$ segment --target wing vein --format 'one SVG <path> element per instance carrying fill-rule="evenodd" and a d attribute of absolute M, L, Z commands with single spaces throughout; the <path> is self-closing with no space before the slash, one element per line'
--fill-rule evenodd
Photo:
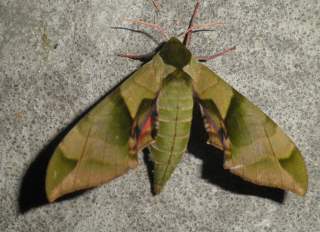
<path fill-rule="evenodd" d="M 91 132 L 92 126 L 90 126 L 87 134 L 86 139 L 84 143 L 83 150 L 82 148 L 81 154 L 79 158 L 79 165 L 76 166 L 74 172 L 74 177 L 72 183 L 73 186 L 77 186 L 75 185 L 76 179 L 77 175 L 78 177 L 79 167 L 84 158 L 85 152 L 87 148 L 89 137 Z"/>
<path fill-rule="evenodd" d="M 273 147 L 268 134 L 266 130 L 265 126 L 263 126 L 264 132 L 266 136 L 268 142 L 271 149 L 272 154 L 275 159 L 275 160 L 279 160 L 277 158 Z M 284 182 L 282 173 L 280 171 L 280 176 L 281 186 L 284 186 Z"/>
<path fill-rule="evenodd" d="M 152 93 L 154 93 L 154 91 L 153 91 L 146 86 L 145 86 L 138 82 L 134 79 L 133 78 L 133 83 L 142 88 L 143 88 L 148 91 Z"/>

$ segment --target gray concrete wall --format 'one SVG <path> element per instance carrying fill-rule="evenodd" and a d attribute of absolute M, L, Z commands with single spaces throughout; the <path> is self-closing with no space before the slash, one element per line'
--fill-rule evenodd
<path fill-rule="evenodd" d="M 139 168 L 106 185 L 54 204 L 45 204 L 43 192 L 43 177 L 49 152 L 54 147 L 57 136 L 79 115 L 130 73 L 138 68 L 140 63 L 114 56 L 120 52 L 146 53 L 156 47 L 157 43 L 143 34 L 122 30 L 113 30 L 110 26 L 126 26 L 123 18 L 140 18 L 150 22 L 161 23 L 173 36 L 184 31 L 194 6 L 194 1 L 177 1 L 161 0 L 161 11 L 157 16 L 150 1 L 142 0 L 112 1 L 108 0 L 58 1 L 17 1 L 0 0 L 0 227 L 1 231 L 207 231 L 320 231 L 320 174 L 319 170 L 320 104 L 319 49 L 320 40 L 319 0 L 250 1 L 230 0 L 202 1 L 201 13 L 198 22 L 203 23 L 215 20 L 223 21 L 226 25 L 213 31 L 194 34 L 191 51 L 199 55 L 212 54 L 225 48 L 237 45 L 237 51 L 208 63 L 211 68 L 273 118 L 296 143 L 303 153 L 309 172 L 310 179 L 308 192 L 303 199 L 291 193 L 285 194 L 281 191 L 257 187 L 243 182 L 222 170 L 221 157 L 215 157 L 207 146 L 196 145 L 191 151 L 195 156 L 187 153 L 163 192 L 157 198 L 151 195 L 146 166 L 142 160 Z M 158 34 L 147 29 L 157 42 L 161 39 Z"/>

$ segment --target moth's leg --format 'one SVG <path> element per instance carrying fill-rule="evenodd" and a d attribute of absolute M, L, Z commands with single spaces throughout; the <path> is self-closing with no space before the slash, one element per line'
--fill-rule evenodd
<path fill-rule="evenodd" d="M 163 29 L 160 25 L 147 22 L 143 21 L 144 20 L 134 19 L 126 19 L 124 20 L 132 24 L 144 25 L 142 26 L 147 27 L 159 32 L 165 40 L 168 40 L 169 38 L 168 34 L 165 29 Z"/>
<path fill-rule="evenodd" d="M 187 32 L 184 38 L 183 44 L 187 47 L 190 45 L 192 34 L 192 30 L 189 29 L 192 28 L 194 23 L 194 19 L 195 19 L 198 13 L 200 4 L 200 0 L 197 0 L 194 11 L 193 12 L 192 16 L 190 20 L 189 26 L 187 30 Z"/>
<path fill-rule="evenodd" d="M 209 60 L 211 60 L 224 55 L 225 54 L 236 49 L 236 46 L 233 47 L 225 49 L 222 51 L 210 56 L 196 56 L 196 59 L 200 61 L 205 62 Z"/>
<path fill-rule="evenodd" d="M 183 43 L 184 43 L 186 47 L 190 47 L 189 46 L 191 42 L 192 33 L 196 31 L 209 30 L 211 30 L 212 27 L 223 26 L 223 23 L 221 22 L 212 22 L 204 24 L 194 24 L 194 19 L 197 17 L 199 9 L 200 4 L 200 0 L 197 0 L 197 2 L 195 6 L 195 8 L 190 21 L 189 26 L 185 33 L 184 33 L 185 35 Z"/>
<path fill-rule="evenodd" d="M 139 54 L 129 53 L 121 54 L 117 54 L 118 56 L 127 58 L 131 59 L 138 60 L 145 62 L 146 62 L 152 59 L 152 58 L 155 54 L 154 50 L 153 52 L 152 52 L 145 54 Z"/>

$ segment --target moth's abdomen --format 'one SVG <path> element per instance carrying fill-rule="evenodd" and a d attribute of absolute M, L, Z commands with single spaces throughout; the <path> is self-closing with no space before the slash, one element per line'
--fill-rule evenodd
<path fill-rule="evenodd" d="M 151 146 L 152 159 L 154 163 L 154 192 L 159 193 L 173 172 L 180 160 L 183 154 L 186 150 L 189 139 L 193 108 L 193 101 L 192 88 L 190 83 L 189 76 L 183 74 L 170 76 L 165 80 L 162 88 L 159 94 L 157 104 L 157 111 L 158 115 L 157 120 L 157 132 L 154 143 Z"/>

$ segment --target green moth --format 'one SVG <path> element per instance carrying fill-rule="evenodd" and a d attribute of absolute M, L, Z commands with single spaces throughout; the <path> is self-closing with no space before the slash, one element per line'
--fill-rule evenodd
<path fill-rule="evenodd" d="M 207 67 L 198 61 L 197 57 L 193 56 L 187 47 L 191 37 L 193 17 L 183 43 L 174 37 L 165 42 L 156 54 L 109 95 L 102 100 L 74 126 L 57 147 L 48 165 L 46 180 L 46 191 L 48 199 L 51 202 L 66 194 L 79 190 L 98 186 L 124 174 L 138 165 L 138 152 L 148 147 L 154 166 L 153 174 L 154 182 L 154 192 L 159 193 L 171 176 L 186 150 L 189 139 L 194 105 L 199 105 L 204 120 L 204 124 L 209 137 L 208 143 L 224 152 L 224 168 L 248 181 L 256 184 L 284 189 L 303 196 L 306 192 L 308 180 L 306 168 L 301 154 L 293 142 L 271 119 Z M 198 1 L 193 16 L 197 15 Z"/>

